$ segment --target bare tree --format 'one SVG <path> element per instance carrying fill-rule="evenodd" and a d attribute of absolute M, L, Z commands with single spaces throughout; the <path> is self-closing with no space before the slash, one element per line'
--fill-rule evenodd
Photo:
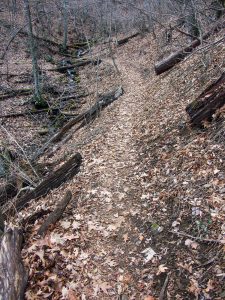
<path fill-rule="evenodd" d="M 32 58 L 33 75 L 34 79 L 34 83 L 35 93 L 34 91 L 35 102 L 39 103 L 42 102 L 41 91 L 39 74 L 39 70 L 37 58 L 36 47 L 35 39 L 34 39 L 32 23 L 30 5 L 29 0 L 23 0 L 24 2 L 24 4 L 25 14 L 28 26 L 28 33 L 30 49 L 31 54 Z"/>

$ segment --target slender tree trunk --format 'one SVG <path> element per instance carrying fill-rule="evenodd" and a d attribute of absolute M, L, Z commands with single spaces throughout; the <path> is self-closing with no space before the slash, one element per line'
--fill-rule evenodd
<path fill-rule="evenodd" d="M 63 38 L 63 51 L 66 51 L 67 50 L 68 34 L 68 0 L 63 0 L 63 25 L 64 29 Z"/>
<path fill-rule="evenodd" d="M 33 74 L 34 78 L 35 96 L 35 100 L 36 102 L 40 102 L 41 100 L 41 91 L 40 84 L 39 71 L 37 59 L 36 47 L 34 38 L 32 24 L 30 7 L 29 0 L 23 0 L 24 4 L 25 13 L 28 26 L 28 32 L 30 48 L 32 59 Z"/>
<path fill-rule="evenodd" d="M 196 10 L 195 5 L 192 0 L 185 0 L 185 4 L 187 13 L 186 22 L 188 30 L 188 31 L 192 36 L 197 38 L 200 34 L 200 31 L 198 21 L 196 14 Z"/>

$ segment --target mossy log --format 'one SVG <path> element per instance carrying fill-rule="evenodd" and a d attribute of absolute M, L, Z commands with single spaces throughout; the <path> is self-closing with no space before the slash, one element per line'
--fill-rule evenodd
<path fill-rule="evenodd" d="M 189 115 L 191 124 L 200 127 L 202 126 L 202 122 L 207 121 L 211 121 L 214 113 L 225 104 L 225 71 L 220 77 L 220 78 L 207 87 L 203 93 L 194 101 L 191 103 L 186 107 L 186 111 Z"/>
<path fill-rule="evenodd" d="M 42 180 L 42 182 L 35 188 L 34 189 L 23 196 L 21 198 L 17 199 L 13 206 L 13 208 L 9 208 L 5 213 L 7 214 L 8 213 L 13 214 L 12 210 L 19 211 L 25 207 L 31 200 L 37 199 L 43 196 L 46 196 L 50 190 L 52 190 L 58 187 L 74 176 L 79 172 L 82 159 L 81 154 L 77 153 L 64 164 L 60 167 L 54 172 L 53 172 Z"/>
<path fill-rule="evenodd" d="M 6 232 L 5 232 L 2 238 L 0 248 L 0 268 L 1 272 L 0 281 L 0 299 L 9 300 L 20 300 L 24 299 L 24 295 L 28 277 L 22 261 L 21 254 L 22 243 L 23 239 L 23 235 L 19 229 L 10 229 Z"/>

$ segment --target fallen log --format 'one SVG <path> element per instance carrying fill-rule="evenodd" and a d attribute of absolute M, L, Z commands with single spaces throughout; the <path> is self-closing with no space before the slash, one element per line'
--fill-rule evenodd
<path fill-rule="evenodd" d="M 115 90 L 99 98 L 97 101 L 90 109 L 79 115 L 75 118 L 71 120 L 61 128 L 61 130 L 54 136 L 53 137 L 51 142 L 56 142 L 60 141 L 64 134 L 71 128 L 78 123 L 82 121 L 83 121 L 79 128 L 83 127 L 84 125 L 88 124 L 96 118 L 101 110 L 116 100 L 123 94 L 123 90 L 121 86 Z"/>
<path fill-rule="evenodd" d="M 42 209 L 37 212 L 36 212 L 32 215 L 27 217 L 27 218 L 22 220 L 21 225 L 22 228 L 26 227 L 27 225 L 31 225 L 35 223 L 37 220 L 46 215 L 52 212 L 52 210 L 48 209 Z"/>
<path fill-rule="evenodd" d="M 2 94 L 0 94 L 0 100 L 5 100 L 5 99 L 17 96 L 25 95 L 29 95 L 33 93 L 33 90 L 31 89 L 20 89 L 16 90 L 10 91 L 9 92 Z"/>
<path fill-rule="evenodd" d="M 101 63 L 101 60 L 99 59 L 94 59 L 96 60 L 87 59 L 89 60 L 84 60 L 78 61 L 75 63 L 70 65 L 62 66 L 56 67 L 58 68 L 48 69 L 48 71 L 64 72 L 70 69 L 71 69 L 83 66 L 90 65 L 88 64 L 96 65 Z"/>
<path fill-rule="evenodd" d="M 66 208 L 72 197 L 72 194 L 70 190 L 68 190 L 65 195 L 63 199 L 57 204 L 55 210 L 51 212 L 43 224 L 39 228 L 37 233 L 42 236 L 44 236 L 46 233 L 50 225 L 54 225 L 61 217 Z"/>
<path fill-rule="evenodd" d="M 141 33 L 138 32 L 134 34 L 124 38 L 117 41 L 117 45 L 119 46 L 123 45 L 129 41 L 130 40 L 136 37 Z"/>
<path fill-rule="evenodd" d="M 39 109 L 41 110 L 37 110 L 33 111 L 31 110 L 23 112 L 13 113 L 2 115 L 0 115 L 0 119 L 3 118 L 11 118 L 24 116 L 38 114 L 43 113 L 50 112 L 50 109 Z"/>
<path fill-rule="evenodd" d="M 0 268 L 1 272 L 0 281 L 0 299 L 9 300 L 20 300 L 24 299 L 24 295 L 28 277 L 22 261 L 21 254 L 23 235 L 19 229 L 10 229 L 4 233 L 1 243 L 0 248 Z"/>
<path fill-rule="evenodd" d="M 25 207 L 31 200 L 38 199 L 43 196 L 46 196 L 50 190 L 52 190 L 58 187 L 62 184 L 66 182 L 68 180 L 72 178 L 79 172 L 82 159 L 81 154 L 77 153 L 64 164 L 55 171 L 43 179 L 43 181 L 32 190 L 20 198 L 15 201 L 15 203 L 13 203 L 13 207 L 6 210 L 5 214 L 11 212 L 9 213 L 14 214 L 12 210 L 19 211 Z"/>
<path fill-rule="evenodd" d="M 200 127 L 202 126 L 202 122 L 207 121 L 211 121 L 215 112 L 224 105 L 225 105 L 225 71 L 218 79 L 205 89 L 205 90 L 196 100 L 191 103 L 186 107 L 186 111 L 189 115 L 191 124 Z"/>
<path fill-rule="evenodd" d="M 209 38 L 212 34 L 217 32 L 221 29 L 224 28 L 225 22 L 221 23 L 215 25 L 212 29 L 202 36 L 202 39 L 195 39 L 190 45 L 183 48 L 174 53 L 171 54 L 166 58 L 161 61 L 157 62 L 155 65 L 155 71 L 156 75 L 159 75 L 170 69 L 174 66 L 180 62 L 186 57 L 197 47 L 205 40 Z"/>
<path fill-rule="evenodd" d="M 67 95 L 60 98 L 60 101 L 67 101 L 72 99 L 76 99 L 74 100 L 87 97 L 93 93 L 84 93 L 82 94 L 77 94 L 79 95 L 73 94 Z"/>
<path fill-rule="evenodd" d="M 78 129 L 89 123 L 94 120 L 102 109 L 109 105 L 116 100 L 123 94 L 123 90 L 122 87 L 118 87 L 116 90 L 112 91 L 105 95 L 104 95 L 98 99 L 96 103 L 88 110 L 67 122 L 59 131 L 59 132 L 52 136 L 48 142 L 44 144 L 42 148 L 38 150 L 38 151 L 31 160 L 33 161 L 39 158 L 46 150 L 50 145 L 52 143 L 54 143 L 60 141 L 65 134 L 66 133 L 75 125 L 82 121 L 83 121 L 81 125 L 78 128 Z"/>
<path fill-rule="evenodd" d="M 8 181 L 4 186 L 0 187 L 0 206 L 4 205 L 7 201 L 15 196 L 17 196 L 16 195 L 18 191 L 16 176 L 11 176 Z"/>

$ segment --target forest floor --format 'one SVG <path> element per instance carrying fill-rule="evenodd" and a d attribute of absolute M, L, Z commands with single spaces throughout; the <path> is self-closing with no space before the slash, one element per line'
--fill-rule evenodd
<path fill-rule="evenodd" d="M 95 79 L 99 78 L 98 88 L 101 93 L 119 85 L 123 86 L 124 94 L 102 112 L 94 122 L 74 133 L 73 127 L 68 142 L 54 148 L 51 157 L 46 154 L 41 157 L 40 162 L 62 163 L 66 158 L 79 151 L 83 157 L 83 161 L 80 173 L 71 180 L 45 197 L 33 202 L 16 217 L 18 222 L 41 209 L 54 208 L 56 202 L 62 198 L 67 188 L 73 192 L 73 198 L 60 221 L 55 226 L 50 228 L 44 238 L 40 238 L 36 233 L 43 219 L 38 220 L 34 225 L 25 227 L 25 243 L 22 255 L 30 276 L 25 299 L 118 299 L 122 300 L 135 299 L 145 300 L 162 299 L 224 299 L 225 291 L 222 285 L 224 278 L 224 217 L 225 177 L 223 117 L 218 124 L 209 125 L 203 130 L 197 130 L 189 127 L 185 109 L 186 105 L 195 98 L 218 72 L 214 66 L 218 59 L 224 57 L 224 49 L 218 45 L 210 55 L 210 63 L 206 72 L 203 59 L 199 53 L 159 78 L 155 76 L 153 67 L 158 48 L 149 35 L 136 37 L 123 46 L 113 50 L 118 73 L 110 57 L 104 55 L 98 69 L 87 66 L 80 71 L 81 84 L 86 84 L 91 93 L 96 89 Z M 102 53 L 97 46 L 94 53 Z M 95 99 L 90 98 L 89 106 Z M 202 78 L 203 70 L 207 74 Z"/>

